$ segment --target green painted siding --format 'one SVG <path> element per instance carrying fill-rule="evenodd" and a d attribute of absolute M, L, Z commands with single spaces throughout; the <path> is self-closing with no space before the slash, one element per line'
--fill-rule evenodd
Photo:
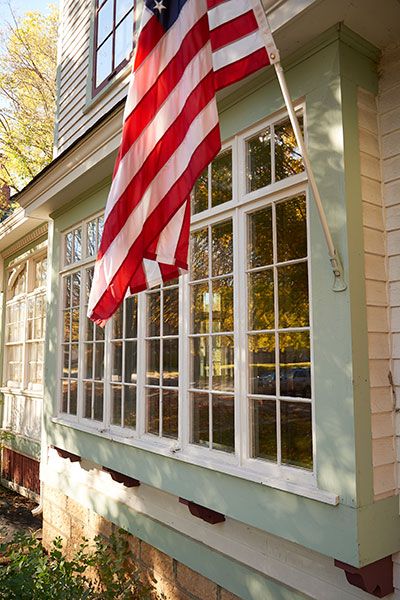
<path fill-rule="evenodd" d="M 59 279 L 58 273 L 62 231 L 101 209 L 106 201 L 108 184 L 79 199 L 72 199 L 71 205 L 56 215 L 49 235 L 52 282 L 51 300 L 49 308 L 46 359 L 45 429 L 48 443 L 63 447 L 74 453 L 137 478 L 150 485 L 210 507 L 240 521 L 354 565 L 364 564 L 400 549 L 400 519 L 394 499 L 372 504 L 372 466 L 363 254 L 362 223 L 355 86 L 360 85 L 372 91 L 376 90 L 376 52 L 347 30 L 335 28 L 304 50 L 303 59 L 298 55 L 287 65 L 287 78 L 293 99 L 305 100 L 306 105 L 308 146 L 316 177 L 334 239 L 343 260 L 348 288 L 344 293 L 332 292 L 332 275 L 322 231 L 314 204 L 310 203 L 313 345 L 315 365 L 315 440 L 317 452 L 317 481 L 320 488 L 340 495 L 340 505 L 335 507 L 231 476 L 160 455 L 52 422 L 49 416 L 57 414 L 58 325 Z M 269 71 L 220 103 L 222 137 L 228 138 L 283 107 L 283 101 L 277 83 Z M 194 546 L 188 553 L 186 564 L 190 564 L 197 551 Z M 383 522 L 389 518 L 392 527 L 384 527 Z M 239 585 L 234 588 L 240 596 L 243 592 Z M 148 542 L 154 543 L 149 533 Z"/>

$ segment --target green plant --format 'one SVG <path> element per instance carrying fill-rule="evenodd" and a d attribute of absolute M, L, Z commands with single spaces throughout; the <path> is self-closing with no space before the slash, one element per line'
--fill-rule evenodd
<path fill-rule="evenodd" d="M 110 540 L 105 540 L 99 536 L 95 538 L 93 549 L 89 547 L 88 540 L 84 539 L 73 556 L 67 560 L 62 550 L 62 542 L 60 538 L 55 539 L 49 552 L 45 552 L 41 543 L 34 534 L 28 534 L 18 532 L 10 543 L 0 545 L 0 600 L 155 600 L 159 598 L 152 584 L 141 579 L 139 570 L 129 555 L 129 545 L 125 534 L 113 535 Z"/>

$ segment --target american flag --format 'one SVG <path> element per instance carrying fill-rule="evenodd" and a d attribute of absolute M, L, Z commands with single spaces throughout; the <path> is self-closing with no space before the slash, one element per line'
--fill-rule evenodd
<path fill-rule="evenodd" d="M 217 154 L 221 145 L 215 92 L 270 64 L 269 54 L 274 48 L 272 37 L 265 29 L 265 16 L 259 0 L 145 0 L 125 109 L 122 137 L 106 207 L 104 229 L 95 267 L 89 300 L 88 317 L 103 326 L 126 296 L 174 278 L 187 269 L 190 217 L 190 193 L 198 176 Z"/>

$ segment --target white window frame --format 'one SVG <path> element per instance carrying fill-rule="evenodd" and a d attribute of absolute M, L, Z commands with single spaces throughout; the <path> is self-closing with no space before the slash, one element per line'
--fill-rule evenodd
<path fill-rule="evenodd" d="M 292 485 L 306 496 L 309 488 L 316 488 L 316 457 L 314 393 L 309 401 L 312 407 L 312 430 L 313 470 L 307 470 L 251 457 L 250 412 L 248 406 L 248 392 L 245 378 L 235 377 L 235 453 L 231 454 L 217 450 L 201 447 L 190 443 L 191 411 L 188 392 L 190 367 L 189 336 L 189 295 L 188 274 L 180 277 L 179 294 L 179 432 L 177 441 L 146 433 L 145 379 L 146 375 L 145 339 L 146 335 L 146 301 L 144 293 L 138 295 L 137 368 L 137 387 L 136 430 L 110 425 L 110 380 L 104 377 L 104 417 L 102 423 L 82 418 L 82 377 L 78 376 L 78 416 L 60 414 L 52 420 L 56 422 L 69 423 L 78 429 L 95 432 L 102 436 L 177 459 L 284 489 Z M 234 241 L 240 228 L 240 244 L 234 242 L 234 268 L 235 372 L 246 372 L 247 363 L 243 353 L 238 353 L 237 348 L 247 348 L 247 295 L 245 279 L 246 266 L 246 222 L 247 214 L 273 203 L 299 195 L 305 195 L 307 207 L 307 232 L 308 254 L 305 260 L 308 266 L 309 312 L 310 326 L 306 328 L 310 333 L 311 387 L 314 391 L 314 372 L 313 339 L 310 250 L 311 241 L 310 232 L 308 181 L 306 173 L 302 172 L 281 180 L 272 182 L 263 188 L 249 192 L 246 188 L 246 161 L 245 148 L 246 140 L 265 128 L 287 119 L 287 114 L 282 110 L 223 143 L 222 151 L 232 147 L 232 200 L 192 216 L 191 231 L 232 217 Z M 86 248 L 86 223 L 102 213 L 96 213 L 63 233 L 63 241 L 68 232 L 82 225 L 82 248 Z M 80 322 L 79 360 L 79 372 L 83 373 L 83 318 Z M 105 374 L 110 371 L 111 352 L 105 352 Z M 94 260 L 90 257 L 79 262 L 79 268 L 86 269 Z M 295 108 L 302 113 L 306 133 L 306 117 L 304 104 L 300 103 Z M 60 268 L 60 278 L 72 269 L 76 264 Z M 112 322 L 106 324 L 106 340 L 112 339 L 108 332 Z M 274 161 L 274 141 L 271 135 L 271 156 Z M 62 319 L 60 318 L 59 335 L 62 340 Z M 58 386 L 59 406 L 61 407 L 60 386 Z M 58 382 L 61 379 L 61 353 Z M 84 284 L 82 279 L 81 304 Z"/>
<path fill-rule="evenodd" d="M 39 339 L 28 339 L 28 307 L 30 299 L 40 296 L 44 296 L 44 302 L 46 302 L 47 283 L 45 282 L 42 286 L 34 287 L 35 270 L 35 266 L 37 262 L 47 257 L 47 243 L 43 242 L 37 247 L 32 250 L 25 253 L 9 264 L 7 270 L 7 288 L 5 296 L 4 345 L 3 374 L 3 384 L 0 390 L 4 393 L 20 394 L 34 396 L 42 396 L 43 392 L 43 372 L 42 375 L 42 384 L 30 382 L 28 378 L 30 353 L 29 348 L 35 343 L 42 343 L 43 353 L 44 358 L 44 346 L 46 323 L 46 315 L 44 318 L 44 328 L 43 337 Z M 19 342 L 7 342 L 7 308 L 21 301 L 24 305 L 23 328 L 23 336 Z M 8 348 L 22 344 L 21 385 L 15 384 L 10 384 L 8 378 Z M 19 294 L 10 298 L 8 297 L 8 291 L 24 268 L 26 269 L 26 275 L 25 290 Z"/>

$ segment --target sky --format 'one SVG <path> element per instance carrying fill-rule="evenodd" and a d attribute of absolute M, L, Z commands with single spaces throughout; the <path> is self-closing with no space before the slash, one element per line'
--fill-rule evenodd
<path fill-rule="evenodd" d="M 13 9 L 17 14 L 22 15 L 28 11 L 35 11 L 46 12 L 50 0 L 10 0 Z M 6 20 L 10 18 L 9 4 L 8 0 L 0 0 L 0 22 Z M 58 5 L 58 0 L 55 0 L 54 3 Z"/>

